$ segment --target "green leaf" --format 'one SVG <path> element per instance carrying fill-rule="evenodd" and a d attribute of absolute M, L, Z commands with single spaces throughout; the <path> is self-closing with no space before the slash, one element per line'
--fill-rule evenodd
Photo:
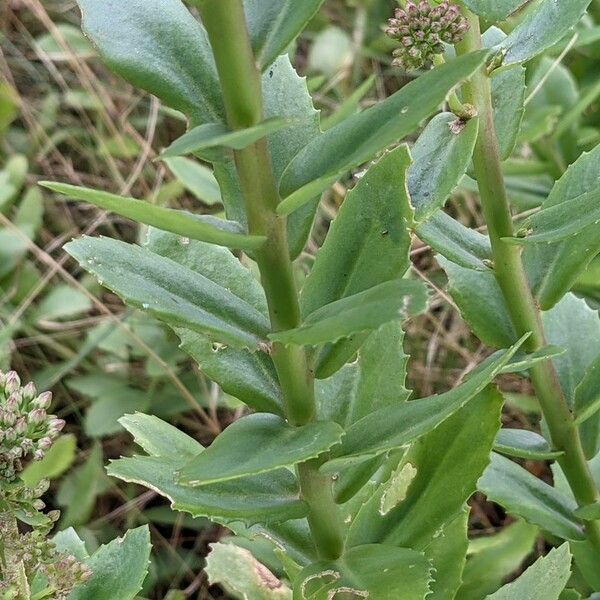
<path fill-rule="evenodd" d="M 21 475 L 23 482 L 29 487 L 34 488 L 38 483 L 44 479 L 55 479 L 64 473 L 75 461 L 77 448 L 75 436 L 70 434 L 62 436 L 55 441 L 42 460 L 30 463 L 25 469 Z"/>
<path fill-rule="evenodd" d="M 406 387 L 407 367 L 408 357 L 404 354 L 403 347 L 404 334 L 401 326 L 396 320 L 383 326 L 378 330 L 369 335 L 359 352 L 358 370 L 359 374 L 356 391 L 353 401 L 349 404 L 345 427 L 359 420 L 369 414 L 387 406 L 396 405 L 408 399 L 411 393 Z M 385 353 L 381 354 L 384 347 Z"/>
<path fill-rule="evenodd" d="M 437 255 L 436 259 L 447 273 L 449 280 L 449 291 L 453 299 L 457 304 L 463 318 L 482 342 L 489 346 L 502 348 L 510 346 L 515 340 L 517 336 L 511 320 L 500 288 L 492 271 L 478 271 L 462 267 L 449 261 Z"/>
<path fill-rule="evenodd" d="M 490 466 L 486 470 L 478 484 L 478 489 L 486 495 L 488 499 L 501 505 L 510 513 L 518 515 L 545 530 L 564 539 L 579 540 L 586 539 L 581 525 L 574 515 L 574 511 L 577 506 L 575 501 L 539 479 L 507 458 L 497 454 L 493 454 Z"/>
<path fill-rule="evenodd" d="M 78 535 L 74 528 L 71 527 L 60 531 L 55 535 L 53 536 L 52 541 L 55 545 L 56 549 L 59 553 L 63 553 L 74 556 L 78 560 L 82 562 L 89 558 L 89 553 L 88 553 L 84 542 Z"/>
<path fill-rule="evenodd" d="M 124 428 L 133 436 L 136 443 L 151 456 L 194 457 L 203 451 L 203 447 L 195 440 L 180 430 L 154 416 L 137 413 L 123 416 L 119 421 Z"/>
<path fill-rule="evenodd" d="M 151 453 L 151 456 L 138 456 L 112 461 L 107 469 L 109 474 L 129 482 L 141 484 L 155 490 L 170 500 L 173 509 L 189 513 L 196 517 L 201 516 L 224 522 L 242 520 L 252 524 L 259 520 L 263 522 L 302 518 L 305 514 L 305 505 L 300 501 L 297 480 L 288 470 L 282 469 L 266 474 L 199 488 L 184 487 L 175 481 L 175 473 L 194 456 L 204 451 L 203 447 L 171 425 L 155 418 L 142 416 L 142 420 L 127 418 L 124 424 L 132 433 L 137 444 Z M 153 437 L 160 434 L 160 440 Z"/>
<path fill-rule="evenodd" d="M 57 320 L 72 318 L 89 312 L 92 306 L 92 302 L 85 293 L 66 284 L 54 286 L 40 303 L 34 312 L 37 322 Z"/>
<path fill-rule="evenodd" d="M 549 244 L 526 245 L 524 252 L 524 259 L 533 290 L 543 310 L 547 310 L 554 306 L 573 285 L 589 263 L 600 251 L 600 238 L 598 226 L 591 224 L 564 240 Z M 566 203 L 574 202 L 577 206 L 587 193 L 600 188 L 600 146 L 588 153 L 583 153 L 567 170 L 553 188 L 550 194 L 542 205 L 542 212 L 549 209 L 558 210 Z M 570 223 L 575 216 L 567 211 L 564 224 Z M 558 223 L 559 229 L 564 223 Z"/>
<path fill-rule="evenodd" d="M 525 237 L 509 238 L 506 240 L 516 244 L 545 243 L 559 242 L 571 237 L 578 235 L 589 226 L 600 224 L 600 190 L 596 189 L 554 206 L 543 206 L 540 211 L 528 219 L 527 224 L 533 231 Z"/>
<path fill-rule="evenodd" d="M 251 35 L 253 48 L 259 65 L 263 70 L 270 66 L 280 54 L 284 53 L 289 45 L 304 28 L 316 13 L 324 0 L 304 0 L 300 2 L 293 0 L 244 0 L 244 6 L 249 30 Z"/>
<path fill-rule="evenodd" d="M 465 0 L 464 2 L 467 7 L 476 14 L 490 21 L 501 21 L 505 19 L 522 6 L 529 0 Z"/>
<path fill-rule="evenodd" d="M 256 352 L 214 344 L 208 337 L 188 329 L 175 327 L 175 332 L 181 340 L 181 348 L 197 362 L 205 375 L 220 385 L 223 390 L 258 411 L 282 414 L 282 397 L 274 365 L 269 355 L 263 352 Z M 227 289 L 266 316 L 268 311 L 263 289 L 248 269 L 243 266 L 238 259 L 225 249 L 194 241 L 184 246 L 179 237 L 151 228 L 148 233 L 147 247 L 154 252 L 171 259 Z"/>
<path fill-rule="evenodd" d="M 36 51 L 42 54 L 46 54 L 51 61 L 56 62 L 72 60 L 73 55 L 83 60 L 95 57 L 96 53 L 89 42 L 81 32 L 79 28 L 67 23 L 55 23 L 56 30 L 69 48 L 70 52 L 66 52 L 61 44 L 58 43 L 56 33 L 45 33 L 36 38 L 34 44 Z"/>
<path fill-rule="evenodd" d="M 592 504 L 581 507 L 575 510 L 575 515 L 582 520 L 593 521 L 600 519 L 600 501 Z"/>
<path fill-rule="evenodd" d="M 566 2 L 558 2 L 554 0 L 541 0 L 531 6 L 520 23 L 513 30 L 499 47 L 503 54 L 503 65 L 526 62 L 561 40 L 582 18 L 591 0 L 570 0 Z"/>
<path fill-rule="evenodd" d="M 81 238 L 66 245 L 65 250 L 107 287 L 119 295 L 130 305 L 142 309 L 173 326 L 183 326 L 207 335 L 221 342 L 236 346 L 256 348 L 265 338 L 269 329 L 268 319 L 253 307 L 228 290 L 169 259 L 134 245 L 106 238 Z"/>
<path fill-rule="evenodd" d="M 567 543 L 550 551 L 548 555 L 539 559 L 530 567 L 515 581 L 506 585 L 498 591 L 486 598 L 490 600 L 558 600 L 571 574 L 571 556 Z"/>
<path fill-rule="evenodd" d="M 317 254 L 311 270 L 301 290 L 301 312 L 306 316 L 328 304 L 369 289 L 381 283 L 402 277 L 409 267 L 410 236 L 408 228 L 413 216 L 406 191 L 406 175 L 410 162 L 410 155 L 407 145 L 402 145 L 373 164 L 346 197 L 337 216 L 330 226 L 325 242 Z"/>
<path fill-rule="evenodd" d="M 204 374 L 219 385 L 224 392 L 238 399 L 251 408 L 260 412 L 270 412 L 283 416 L 283 398 L 276 371 L 271 357 L 263 352 L 251 352 L 247 350 L 215 345 L 205 336 L 180 327 L 174 330 L 181 340 L 181 348 L 196 361 Z"/>
<path fill-rule="evenodd" d="M 319 123 L 319 113 L 315 110 L 304 79 L 299 77 L 286 56 L 280 56 L 262 76 L 264 118 L 281 117 L 286 118 L 297 124 L 270 134 L 267 139 L 275 176 L 278 181 L 286 166 L 301 149 L 320 134 Z M 288 218 L 287 225 L 290 256 L 295 259 L 304 247 L 312 225 L 322 188 L 311 194 L 303 207 Z M 220 184 L 228 217 L 245 225 L 247 224 L 243 200 L 233 163 L 220 163 L 215 166 L 215 174 Z"/>
<path fill-rule="evenodd" d="M 470 163 L 478 132 L 478 118 L 473 118 L 465 123 L 451 113 L 444 112 L 434 117 L 421 134 L 412 149 L 413 163 L 409 171 L 408 188 L 411 202 L 415 209 L 415 220 L 420 223 L 428 220 L 438 209 L 442 208 L 466 171 Z"/>
<path fill-rule="evenodd" d="M 218 584 L 235 597 L 257 600 L 292 600 L 292 591 L 266 567 L 255 559 L 251 552 L 232 544 L 214 543 L 208 556 L 205 569 L 210 583 L 214 585 Z"/>
<path fill-rule="evenodd" d="M 180 0 L 131 0 L 124 2 L 117 0 L 78 0 L 82 15 L 82 26 L 85 33 L 95 46 L 110 69 L 137 87 L 143 89 L 160 98 L 165 104 L 188 115 L 194 124 L 224 120 L 224 113 L 219 82 L 210 45 L 204 30 Z"/>
<path fill-rule="evenodd" d="M 493 72 L 491 80 L 494 122 L 498 140 L 501 161 L 508 159 L 515 147 L 525 112 L 526 80 L 526 69 L 521 65 L 516 65 L 499 71 Z M 482 36 L 484 47 L 491 47 L 502 42 L 507 37 L 502 30 L 492 26 Z"/>
<path fill-rule="evenodd" d="M 187 189 L 199 200 L 205 205 L 212 206 L 222 203 L 220 189 L 211 169 L 196 161 L 182 157 L 174 157 L 169 159 L 164 159 L 164 162 L 179 181 Z"/>
<path fill-rule="evenodd" d="M 325 600 L 344 597 L 353 598 L 368 598 L 372 600 L 424 600 L 428 593 L 431 579 L 431 569 L 429 561 L 420 553 L 410 549 L 384 545 L 366 545 L 349 549 L 341 558 L 334 562 L 324 562 L 315 563 L 304 569 L 294 584 L 294 598 L 301 600 Z"/>
<path fill-rule="evenodd" d="M 354 113 L 359 112 L 361 101 L 372 88 L 376 80 L 376 76 L 374 74 L 370 76 L 347 97 L 339 106 L 334 113 L 322 120 L 321 125 L 323 131 L 327 130 L 343 121 Z"/>
<path fill-rule="evenodd" d="M 61 527 L 76 526 L 85 524 L 91 516 L 98 496 L 111 486 L 104 474 L 103 467 L 103 455 L 101 446 L 95 443 L 84 463 L 70 470 L 61 482 L 57 496 L 57 502 L 63 509 L 60 523 Z"/>
<path fill-rule="evenodd" d="M 315 391 L 319 420 L 332 420 L 346 428 L 368 414 L 382 408 L 402 402 L 410 397 L 410 391 L 406 389 L 406 367 L 408 359 L 403 350 L 403 341 L 404 335 L 399 321 L 391 321 L 369 335 L 358 352 L 358 360 L 346 366 L 329 378 L 317 381 Z M 385 353 L 380 352 L 382 348 L 386 349 Z"/>
<path fill-rule="evenodd" d="M 484 61 L 487 56 L 487 50 L 467 55 L 435 69 L 418 78 L 387 99 L 357 115 L 351 117 L 324 133 L 302 149 L 287 167 L 280 185 L 282 197 L 286 197 L 308 184 L 323 177 L 330 177 L 353 168 L 370 159 L 378 152 L 410 133 L 442 103 L 449 91 L 461 81 L 471 75 Z"/>
<path fill-rule="evenodd" d="M 598 569 L 598 551 L 596 547 L 588 541 L 583 542 L 570 542 L 571 549 L 577 569 L 591 589 L 600 589 L 600 573 Z M 598 600 L 597 598 L 591 597 L 587 600 Z"/>
<path fill-rule="evenodd" d="M 540 362 L 563 355 L 566 351 L 565 349 L 555 345 L 547 345 L 532 353 L 527 354 L 523 352 L 517 353 L 510 362 L 503 370 L 503 373 L 519 373 L 527 370 Z"/>
<path fill-rule="evenodd" d="M 261 285 L 249 269 L 245 266 L 227 249 L 199 241 L 189 240 L 155 228 L 148 228 L 144 247 L 156 254 L 174 261 L 184 267 L 226 289 L 246 303 L 250 305 L 267 318 L 269 313 L 265 294 Z"/>
<path fill-rule="evenodd" d="M 175 481 L 175 475 L 188 461 L 189 457 L 151 457 L 138 456 L 131 458 L 124 458 L 111 462 L 107 468 L 108 474 L 130 483 L 136 483 L 154 490 L 169 500 L 173 510 L 189 513 L 195 517 L 206 517 L 223 524 L 240 521 L 253 525 L 257 522 L 265 523 L 303 518 L 306 514 L 306 505 L 300 500 L 297 482 L 293 474 L 286 469 L 282 469 L 265 474 L 198 488 L 181 485 Z"/>
<path fill-rule="evenodd" d="M 348 429 L 340 447 L 335 453 L 336 457 L 326 463 L 321 469 L 327 472 L 335 472 L 344 467 L 407 445 L 435 428 L 484 390 L 491 381 L 501 370 L 514 354 L 523 340 L 494 362 L 471 377 L 461 385 L 443 394 L 432 396 L 428 398 L 406 402 L 374 412 L 361 419 Z"/>
<path fill-rule="evenodd" d="M 332 223 L 322 248 L 318 252 L 310 273 L 303 286 L 300 298 L 302 313 L 307 315 L 327 304 L 369 288 L 377 284 L 403 276 L 409 265 L 410 236 L 407 229 L 412 219 L 412 212 L 406 191 L 406 171 L 411 160 L 407 147 L 403 145 L 382 157 L 378 162 L 373 164 L 345 199 L 336 218 Z M 327 377 L 339 368 L 357 351 L 364 338 L 362 334 L 325 347 L 317 360 L 316 375 L 320 378 Z"/>
<path fill-rule="evenodd" d="M 584 301 L 568 293 L 553 309 L 542 314 L 542 318 L 548 341 L 565 349 L 565 353 L 553 359 L 563 392 L 571 408 L 576 408 L 578 386 L 582 384 L 598 358 L 598 349 L 600 345 L 600 320 L 597 311 L 591 309 Z M 581 423 L 579 429 L 585 453 L 588 458 L 592 458 L 598 451 L 600 442 L 600 421 L 596 418 Z M 586 339 L 586 343 L 580 342 Z"/>
<path fill-rule="evenodd" d="M 530 460 L 551 460 L 561 456 L 565 452 L 559 451 L 553 451 L 547 441 L 540 435 L 534 432 L 520 429 L 501 429 L 498 433 L 494 445 L 494 450 L 505 455 Z"/>
<path fill-rule="evenodd" d="M 77 586 L 69 596 L 69 600 L 133 600 L 141 589 L 148 572 L 149 559 L 151 548 L 149 528 L 144 526 L 136 529 L 129 530 L 123 538 L 119 538 L 99 548 L 86 562 L 92 572 L 92 576 L 85 582 Z"/>
<path fill-rule="evenodd" d="M 147 391 L 130 387 L 124 383 L 121 387 L 114 389 L 110 388 L 102 392 L 93 402 L 86 412 L 84 422 L 84 428 L 87 435 L 91 437 L 98 438 L 109 436 L 122 432 L 122 427 L 119 423 L 119 419 L 127 413 L 139 411 L 146 411 L 150 409 L 151 398 Z"/>
<path fill-rule="evenodd" d="M 571 405 L 574 399 L 576 388 L 585 376 L 588 369 L 597 358 L 600 341 L 600 320 L 597 312 L 589 307 L 584 300 L 578 298 L 572 294 L 568 294 L 558 305 L 550 311 L 543 313 L 543 321 L 549 343 L 565 348 L 565 353 L 553 359 L 563 391 Z M 586 344 L 581 344 L 582 340 L 586 340 Z"/>
<path fill-rule="evenodd" d="M 484 261 L 492 262 L 492 255 L 489 237 L 463 225 L 443 211 L 439 211 L 427 221 L 417 225 L 416 232 L 419 238 L 424 242 L 430 245 L 433 250 L 456 264 L 465 268 L 483 271 L 490 271 Z"/>
<path fill-rule="evenodd" d="M 208 123 L 200 125 L 188 131 L 176 140 L 160 154 L 162 158 L 168 158 L 191 154 L 197 154 L 204 150 L 222 147 L 230 149 L 239 150 L 246 148 L 261 139 L 292 124 L 290 119 L 275 117 L 266 120 L 253 127 L 240 130 L 231 131 L 222 123 Z"/>
<path fill-rule="evenodd" d="M 516 571 L 531 552 L 538 534 L 538 528 L 523 521 L 517 521 L 503 528 L 495 535 L 475 538 L 469 542 L 468 558 L 463 575 L 463 582 L 456 596 L 456 600 L 481 600 L 485 595 L 493 592 L 500 588 L 504 581 Z"/>
<path fill-rule="evenodd" d="M 287 344 L 314 345 L 329 342 L 335 342 L 342 338 L 348 337 L 355 333 L 371 331 L 392 320 L 404 320 L 425 310 L 427 303 L 427 290 L 421 282 L 401 279 L 385 282 L 367 290 L 328 304 L 308 315 L 299 328 L 269 335 L 271 340 Z"/>
<path fill-rule="evenodd" d="M 584 376 L 580 383 L 576 387 L 575 392 L 574 403 L 576 419 L 575 420 L 576 424 L 580 424 L 595 416 L 600 409 L 600 354 L 588 367 Z"/>
<path fill-rule="evenodd" d="M 264 244 L 266 237 L 245 235 L 235 230 L 240 227 L 237 223 L 222 221 L 218 219 L 154 205 L 147 202 L 87 188 L 51 182 L 40 182 L 40 185 L 73 199 L 88 202 L 98 207 L 126 217 L 138 222 L 189 238 L 224 246 L 250 251 L 260 248 Z"/>
<path fill-rule="evenodd" d="M 228 427 L 216 439 L 209 448 L 186 464 L 179 472 L 179 483 L 191 486 L 200 486 L 263 473 L 290 466 L 315 458 L 340 442 L 344 431 L 340 426 L 332 422 L 318 422 L 298 427 L 291 426 L 283 419 L 275 415 L 259 413 L 241 418 Z"/>
<path fill-rule="evenodd" d="M 496 434 L 500 426 L 500 417 L 503 401 L 502 396 L 492 388 L 488 388 L 429 433 L 420 438 L 409 451 L 402 463 L 404 468 L 411 466 L 415 473 L 406 491 L 395 498 L 396 477 L 392 476 L 389 481 L 383 484 L 359 512 L 351 526 L 348 536 L 348 544 L 353 545 L 376 542 L 423 550 L 450 519 L 458 513 L 475 490 L 477 481 L 489 463 L 489 457 Z M 473 429 L 477 427 L 477 437 L 473 437 Z M 393 501 L 387 502 L 390 495 Z"/>
<path fill-rule="evenodd" d="M 432 541 L 424 550 L 425 556 L 432 562 L 434 580 L 431 584 L 431 593 L 427 596 L 427 600 L 443 600 L 454 599 L 462 580 L 462 575 L 465 565 L 468 546 L 468 522 L 469 512 L 467 506 L 460 511 L 458 515 L 443 527 Z"/>

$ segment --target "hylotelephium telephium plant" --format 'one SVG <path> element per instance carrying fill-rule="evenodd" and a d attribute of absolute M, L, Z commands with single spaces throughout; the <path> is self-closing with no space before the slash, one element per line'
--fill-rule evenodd
<path fill-rule="evenodd" d="M 38 394 L 32 382 L 22 387 L 18 374 L 14 371 L 6 373 L 0 372 L 0 596 L 1 600 L 31 600 L 31 583 L 35 577 L 42 578 L 43 582 L 37 597 L 42 598 L 66 599 L 77 584 L 87 581 L 91 574 L 89 568 L 76 560 L 74 556 L 57 552 L 48 535 L 59 516 L 58 510 L 43 514 L 44 504 L 40 497 L 48 490 L 49 481 L 43 480 L 33 488 L 29 487 L 19 478 L 28 460 L 42 460 L 65 425 L 65 421 L 47 413 L 53 396 L 50 392 Z M 19 532 L 18 521 L 28 524 L 30 530 L 25 533 Z"/>
<path fill-rule="evenodd" d="M 170 498 L 173 507 L 226 525 L 260 557 L 258 539 L 270 545 L 270 572 L 249 550 L 218 543 L 209 558 L 208 575 L 238 597 L 256 598 L 408 600 L 470 598 L 557 600 L 576 569 L 567 598 L 580 598 L 600 591 L 597 567 L 600 561 L 598 347 L 583 348 L 569 333 L 583 327 L 600 344 L 599 315 L 569 291 L 598 251 L 599 151 L 581 155 L 568 170 L 556 159 L 548 168 L 560 180 L 528 222 L 515 224 L 504 180 L 504 163 L 518 147 L 524 110 L 544 83 L 531 61 L 559 42 L 580 20 L 590 0 L 534 1 L 503 29 L 491 25 L 482 35 L 480 17 L 488 24 L 505 22 L 524 3 L 520 0 L 403 3 L 386 28 L 399 43 L 395 63 L 410 70 L 435 65 L 388 98 L 322 132 L 304 82 L 295 73 L 285 52 L 323 1 L 193 0 L 203 26 L 179 0 L 80 0 L 85 31 L 113 70 L 188 116 L 190 130 L 163 152 L 164 158 L 188 154 L 212 164 L 228 220 L 205 217 L 84 188 L 47 182 L 45 187 L 150 225 L 143 247 L 106 238 L 76 240 L 65 247 L 80 264 L 130 304 L 168 323 L 207 376 L 254 411 L 232 424 L 206 449 L 182 432 L 152 416 L 128 415 L 122 422 L 147 454 L 113 461 L 108 472 L 124 480 L 146 485 Z M 478 338 L 497 351 L 471 372 L 461 385 L 441 395 L 415 400 L 405 386 L 402 322 L 426 309 L 426 286 L 411 277 L 409 252 L 413 233 L 434 249 L 450 280 L 450 294 Z M 468 500 L 476 489 L 528 522 L 512 527 L 531 544 L 539 533 L 551 544 L 566 540 L 507 587 L 480 588 L 485 575 L 467 555 Z M 504 397 L 491 383 L 498 374 L 528 372 L 543 413 L 544 437 L 532 432 L 499 428 Z M 301 256 L 323 190 L 377 158 L 347 196 L 311 266 Z M 488 234 L 469 229 L 441 210 L 468 171 L 480 197 Z M 554 461 L 556 488 L 544 483 L 507 457 Z M 237 257 L 242 252 L 258 266 L 260 284 Z M 430 119 L 413 146 L 399 143 Z M 537 85 L 527 95 L 526 68 Z"/>

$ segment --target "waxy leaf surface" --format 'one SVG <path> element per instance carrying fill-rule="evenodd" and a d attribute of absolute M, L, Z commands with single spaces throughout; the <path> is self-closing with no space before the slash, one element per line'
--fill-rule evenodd
<path fill-rule="evenodd" d="M 134 436 L 136 443 L 150 452 L 150 456 L 136 456 L 112 461 L 107 468 L 108 474 L 128 482 L 140 484 L 154 490 L 170 500 L 172 509 L 191 514 L 196 517 L 207 517 L 219 522 L 242 521 L 250 525 L 257 522 L 266 523 L 302 518 L 306 513 L 306 507 L 299 497 L 298 485 L 294 476 L 285 468 L 263 475 L 197 488 L 180 485 L 175 479 L 175 475 L 190 459 L 205 451 L 199 443 L 194 446 L 187 437 L 183 447 L 182 432 L 165 422 L 158 423 L 149 421 L 150 417 L 145 417 L 145 426 L 141 428 L 138 420 L 129 416 L 121 422 Z M 158 434 L 160 429 L 160 441 L 147 441 L 148 434 Z M 182 452 L 175 453 L 174 448 L 179 448 Z"/>
<path fill-rule="evenodd" d="M 224 110 L 221 95 L 221 90 L 209 42 L 205 31 L 180 0 L 89 0 L 79 0 L 82 16 L 82 25 L 84 32 L 98 50 L 109 68 L 135 86 L 143 89 L 158 97 L 167 105 L 184 113 L 195 123 L 224 121 Z"/>
<path fill-rule="evenodd" d="M 476 117 L 462 123 L 454 114 L 445 112 L 435 116 L 428 124 L 417 140 L 411 151 L 413 163 L 409 170 L 408 187 L 411 202 L 415 210 L 415 221 L 420 222 L 427 221 L 438 209 L 442 208 L 452 192 L 456 187 L 470 164 L 478 132 L 478 121 Z"/>
<path fill-rule="evenodd" d="M 130 305 L 142 309 L 173 326 L 182 326 L 203 333 L 218 341 L 236 346 L 256 348 L 268 335 L 269 325 L 267 318 L 253 307 L 226 289 L 169 259 L 138 246 L 106 238 L 81 238 L 66 245 L 65 250 L 85 268 Z"/>
<path fill-rule="evenodd" d="M 485 60 L 488 51 L 481 51 L 467 55 L 435 69 L 418 78 L 387 99 L 357 115 L 351 117 L 329 130 L 302 149 L 287 167 L 280 185 L 281 193 L 284 198 L 308 184 L 323 177 L 330 177 L 353 168 L 370 159 L 378 152 L 415 130 L 421 121 L 431 115 L 442 102 L 451 89 L 474 72 Z"/>
<path fill-rule="evenodd" d="M 201 486 L 267 472 L 286 467 L 315 458 L 340 442 L 344 430 L 336 423 L 323 421 L 312 423 L 299 427 L 293 427 L 280 417 L 270 414 L 258 413 L 241 418 L 225 429 L 216 439 L 208 449 L 193 459 L 180 470 L 178 479 L 181 484 L 192 486 Z"/>
<path fill-rule="evenodd" d="M 290 120 L 276 117 L 267 120 L 251 128 L 230 131 L 223 123 L 208 123 L 197 126 L 184 134 L 173 142 L 160 154 L 164 158 L 201 153 L 203 150 L 222 147 L 236 150 L 240 150 L 273 133 L 290 125 Z"/>
<path fill-rule="evenodd" d="M 148 202 L 92 189 L 51 182 L 40 182 L 44 187 L 73 199 L 88 202 L 103 209 L 126 217 L 143 224 L 148 225 L 189 238 L 223 246 L 250 251 L 260 248 L 267 239 L 262 236 L 252 236 L 243 234 L 240 225 L 234 222 L 223 221 L 210 216 L 196 215 L 187 212 L 154 205 Z"/>
<path fill-rule="evenodd" d="M 500 288 L 492 271 L 474 270 L 460 266 L 442 257 L 435 257 L 448 275 L 449 283 L 449 291 L 453 299 L 457 304 L 463 318 L 482 342 L 489 346 L 502 348 L 510 346 L 516 339 L 516 332 L 512 323 Z"/>
<path fill-rule="evenodd" d="M 318 562 L 304 569 L 294 584 L 294 598 L 301 600 L 326 600 L 346 595 L 350 598 L 368 598 L 372 600 L 424 600 L 428 593 L 431 579 L 431 567 L 429 561 L 420 553 L 410 549 L 383 545 L 365 545 L 349 549 L 341 558 L 334 562 Z"/>
<path fill-rule="evenodd" d="M 301 290 L 301 308 L 305 316 L 324 306 L 342 298 L 361 292 L 386 281 L 402 277 L 409 266 L 410 236 L 408 230 L 409 224 L 412 220 L 412 212 L 406 192 L 406 176 L 411 160 L 408 146 L 402 145 L 373 164 L 348 194 L 330 227 L 325 242 L 317 254 L 311 270 Z"/>
<path fill-rule="evenodd" d="M 504 428 L 499 431 L 494 444 L 494 450 L 504 455 L 521 458 L 529 460 L 551 460 L 560 456 L 564 453 L 560 451 L 553 451 L 545 438 L 534 432 L 521 429 L 512 429 Z"/>
<path fill-rule="evenodd" d="M 600 251 L 600 226 L 592 224 L 576 230 L 576 234 L 569 234 L 567 238 L 548 244 L 525 245 L 524 258 L 530 281 L 537 299 L 544 310 L 548 310 L 557 303 L 560 299 L 574 284 L 579 276 L 590 262 Z M 582 220 L 576 218 L 577 212 L 573 214 L 563 206 L 567 203 L 574 203 L 573 208 L 582 208 L 581 201 L 587 199 L 584 195 L 600 188 L 600 146 L 588 153 L 583 153 L 567 170 L 554 187 L 542 206 L 542 212 L 548 209 L 563 211 L 563 222 L 556 223 L 559 229 L 574 222 L 581 224 Z M 588 210 L 591 214 L 597 208 L 598 202 Z M 584 222 L 588 215 L 583 214 Z"/>
<path fill-rule="evenodd" d="M 494 453 L 489 466 L 478 483 L 478 489 L 486 495 L 488 499 L 497 503 L 504 507 L 508 512 L 519 516 L 547 531 L 565 539 L 576 540 L 585 539 L 583 529 L 573 512 L 577 506 L 574 500 L 539 479 L 509 459 Z"/>
<path fill-rule="evenodd" d="M 287 48 L 313 17 L 323 3 L 323 0 L 303 0 L 299 2 L 295 0 L 244 0 L 244 8 L 254 50 L 258 64 L 263 70 L 270 66 L 280 54 L 286 53 Z"/>
<path fill-rule="evenodd" d="M 335 342 L 342 338 L 348 337 L 355 333 L 375 330 L 385 323 L 395 320 L 404 320 L 425 310 L 428 296 L 424 285 L 418 281 L 398 279 L 384 283 L 367 290 L 328 304 L 308 315 L 297 329 L 271 334 L 269 339 L 287 344 L 316 345 L 328 342 Z"/>
<path fill-rule="evenodd" d="M 518 345 L 507 351 L 504 355 L 457 387 L 443 394 L 433 396 L 424 399 L 405 402 L 395 407 L 387 407 L 364 417 L 348 429 L 340 447 L 335 453 L 336 457 L 325 464 L 321 469 L 327 472 L 335 472 L 344 467 L 391 450 L 405 446 L 434 429 L 482 391 L 500 371 L 518 349 Z"/>
<path fill-rule="evenodd" d="M 507 37 L 499 47 L 504 56 L 503 64 L 508 65 L 528 61 L 561 40 L 565 34 L 578 23 L 583 16 L 591 0 L 570 0 L 566 2 L 558 0 L 542 0 L 531 5 L 523 19 Z"/>
<path fill-rule="evenodd" d="M 151 547 L 149 527 L 145 526 L 129 530 L 124 536 L 102 546 L 85 562 L 92 572 L 91 577 L 86 581 L 75 588 L 69 596 L 69 600 L 133 600 L 141 590 L 148 571 Z"/>
<path fill-rule="evenodd" d="M 430 245 L 433 250 L 454 263 L 465 268 L 483 271 L 489 271 L 489 267 L 483 262 L 492 260 L 491 246 L 489 237 L 465 226 L 449 215 L 442 211 L 438 211 L 426 222 L 418 224 L 415 230 L 419 238 L 424 242 Z"/>
<path fill-rule="evenodd" d="M 506 579 L 516 571 L 531 552 L 539 532 L 537 528 L 522 520 L 513 522 L 493 535 L 470 540 L 468 550 L 468 558 L 462 576 L 462 584 L 456 596 L 456 600 L 480 600 L 486 595 L 494 592 L 500 588 Z"/>
<path fill-rule="evenodd" d="M 464 2 L 467 7 L 476 14 L 490 21 L 500 21 L 505 19 L 522 6 L 529 0 L 465 0 Z"/>
<path fill-rule="evenodd" d="M 424 550 L 440 529 L 462 509 L 464 504 L 476 489 L 477 481 L 489 462 L 489 455 L 500 424 L 500 414 L 503 402 L 501 395 L 490 386 L 435 429 L 418 440 L 409 451 L 402 464 L 411 465 L 415 474 L 405 492 L 392 503 L 386 502 L 398 483 L 394 476 L 380 487 L 368 502 L 362 507 L 350 528 L 347 541 L 352 545 L 377 542 Z M 472 437 L 474 427 L 478 432 L 477 438 Z"/>
<path fill-rule="evenodd" d="M 486 597 L 490 600 L 558 600 L 571 575 L 571 556 L 568 543 L 552 549 L 547 556 L 541 557 L 516 580 L 506 585 L 496 592 Z"/>

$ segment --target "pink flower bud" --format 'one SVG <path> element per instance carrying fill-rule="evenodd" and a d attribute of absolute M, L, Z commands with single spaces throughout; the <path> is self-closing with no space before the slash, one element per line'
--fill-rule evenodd
<path fill-rule="evenodd" d="M 10 395 L 20 389 L 21 383 L 19 376 L 15 371 L 11 371 L 6 375 L 5 390 L 6 395 Z"/>
<path fill-rule="evenodd" d="M 28 402 L 34 399 L 37 394 L 37 390 L 33 382 L 29 382 L 22 390 L 23 398 L 26 402 Z"/>
<path fill-rule="evenodd" d="M 47 391 L 42 393 L 33 401 L 33 405 L 37 408 L 48 409 L 50 406 L 52 399 L 52 393 Z"/>
<path fill-rule="evenodd" d="M 35 409 L 29 413 L 28 418 L 29 423 L 36 425 L 42 424 L 46 419 L 47 415 L 45 410 L 39 408 Z"/>

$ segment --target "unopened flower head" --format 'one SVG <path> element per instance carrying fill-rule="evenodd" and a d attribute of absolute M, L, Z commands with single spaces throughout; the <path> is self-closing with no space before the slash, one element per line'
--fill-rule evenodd
<path fill-rule="evenodd" d="M 50 391 L 39 394 L 32 383 L 23 386 L 17 372 L 12 371 L 7 373 L 0 372 L 0 479 L 13 481 L 22 469 L 24 461 L 31 458 L 38 460 L 44 456 L 64 426 L 64 421 L 55 416 L 47 413 L 52 397 Z"/>
<path fill-rule="evenodd" d="M 414 70 L 425 66 L 436 54 L 444 53 L 444 43 L 455 44 L 462 40 L 468 29 L 468 22 L 461 14 L 458 7 L 444 0 L 436 6 L 431 6 L 427 0 L 416 2 L 409 0 L 404 9 L 400 8 L 396 9 L 393 18 L 389 19 L 386 34 L 400 42 L 400 47 L 394 51 L 394 65 L 403 67 L 408 70 Z"/>

